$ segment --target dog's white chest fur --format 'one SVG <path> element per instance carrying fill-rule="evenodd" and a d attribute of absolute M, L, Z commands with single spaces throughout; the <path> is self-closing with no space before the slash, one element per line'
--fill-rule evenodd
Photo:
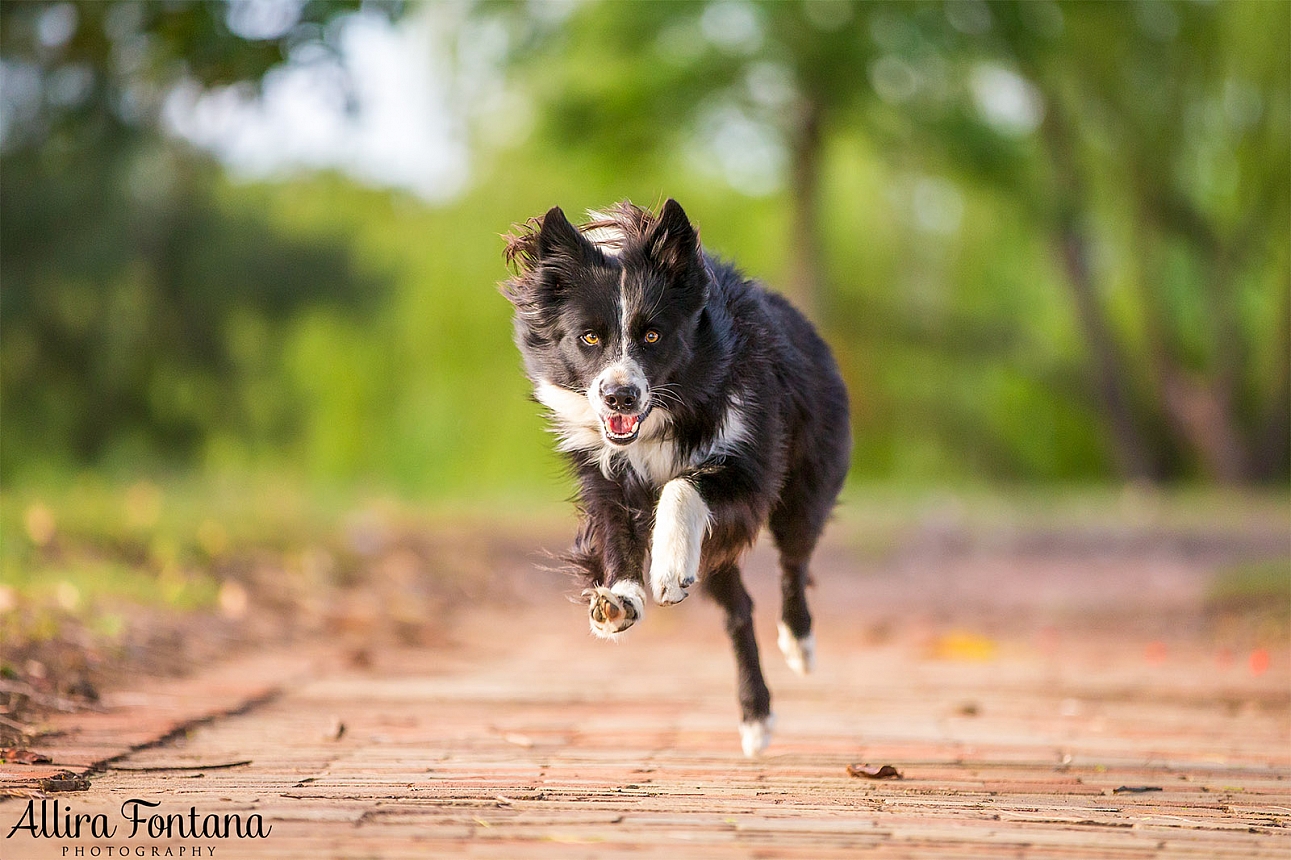
<path fill-rule="evenodd" d="M 661 487 L 674 478 L 714 457 L 724 456 L 746 441 L 748 430 L 739 397 L 732 397 L 713 442 L 684 457 L 668 434 L 672 418 L 666 409 L 656 406 L 644 420 L 638 440 L 626 447 L 614 445 L 604 437 L 599 419 L 588 398 L 584 395 L 543 380 L 535 385 L 535 396 L 550 412 L 559 440 L 558 449 L 565 452 L 580 451 L 594 452 L 602 474 L 611 479 L 619 464 L 625 464 L 652 486 Z"/>

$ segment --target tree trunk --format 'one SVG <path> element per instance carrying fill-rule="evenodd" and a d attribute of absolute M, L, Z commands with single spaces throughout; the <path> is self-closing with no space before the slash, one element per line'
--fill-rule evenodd
<path fill-rule="evenodd" d="M 790 188 L 792 216 L 790 235 L 792 244 L 789 255 L 791 269 L 787 281 L 787 295 L 808 318 L 816 320 L 824 279 L 823 251 L 818 212 L 822 147 L 821 110 L 817 101 L 806 98 L 799 104 L 799 114 L 792 138 Z"/>
<path fill-rule="evenodd" d="M 1210 374 L 1190 375 L 1181 365 L 1166 325 L 1160 302 L 1161 280 L 1140 275 L 1141 297 L 1145 307 L 1147 342 L 1162 406 L 1172 432 L 1196 455 L 1207 476 L 1222 484 L 1238 484 L 1251 477 L 1251 455 L 1235 414 L 1237 392 L 1247 354 L 1232 287 L 1234 266 L 1247 242 L 1240 237 L 1252 233 L 1254 221 L 1230 243 L 1225 243 L 1203 214 L 1185 200 L 1166 197 L 1150 187 L 1136 186 L 1144 225 L 1154 225 L 1162 234 L 1173 234 L 1185 243 L 1200 260 L 1207 277 L 1201 288 L 1205 294 L 1214 358 Z"/>
<path fill-rule="evenodd" d="M 1168 361 L 1163 366 L 1162 389 L 1165 408 L 1172 427 L 1197 455 L 1207 476 L 1220 484 L 1240 484 L 1245 476 L 1246 455 L 1243 444 L 1231 422 L 1230 405 L 1213 380 L 1191 378 Z"/>
<path fill-rule="evenodd" d="M 1086 209 L 1084 189 L 1070 131 L 1061 114 L 1057 99 L 1052 97 L 1041 127 L 1042 138 L 1052 160 L 1058 199 L 1056 239 L 1075 305 L 1078 320 L 1085 337 L 1092 365 L 1090 371 L 1099 395 L 1099 402 L 1111 434 L 1116 461 L 1121 475 L 1130 480 L 1155 481 L 1160 479 L 1159 469 L 1135 419 L 1128 381 L 1130 377 L 1126 361 L 1103 312 L 1091 272 L 1089 247 L 1082 221 Z"/>
<path fill-rule="evenodd" d="M 1190 374 L 1181 366 L 1162 305 L 1160 279 L 1142 270 L 1137 273 L 1138 293 L 1143 306 L 1143 329 L 1155 396 L 1172 435 L 1198 459 L 1206 476 L 1222 484 L 1238 484 L 1246 477 L 1248 453 L 1232 413 L 1236 387 L 1240 376 L 1241 334 L 1233 312 L 1222 263 L 1223 254 L 1217 241 L 1201 241 L 1194 238 L 1190 241 L 1197 253 L 1207 256 L 1209 309 L 1215 353 L 1215 369 L 1209 377 Z M 1159 251 L 1160 234 L 1152 230 L 1152 224 L 1163 231 L 1167 227 L 1154 209 L 1144 208 L 1141 232 L 1136 242 L 1140 253 L 1150 261 Z M 1140 198 L 1149 197 L 1140 190 Z"/>
<path fill-rule="evenodd" d="M 1122 476 L 1132 480 L 1150 481 L 1159 479 L 1158 471 L 1134 419 L 1127 383 L 1128 375 L 1123 358 L 1100 307 L 1089 267 L 1088 243 L 1082 231 L 1075 223 L 1074 214 L 1060 217 L 1059 244 L 1080 325 L 1085 335 L 1101 406 L 1111 431 L 1117 463 Z"/>
<path fill-rule="evenodd" d="M 1291 471 L 1291 386 L 1291 284 L 1288 284 L 1280 310 L 1280 323 L 1275 352 L 1277 363 L 1271 377 L 1267 408 L 1252 447 L 1252 453 L 1248 469 L 1248 478 L 1264 482 L 1285 481 Z"/>

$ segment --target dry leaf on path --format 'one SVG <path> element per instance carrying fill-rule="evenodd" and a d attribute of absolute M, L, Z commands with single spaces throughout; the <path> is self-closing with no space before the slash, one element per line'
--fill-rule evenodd
<path fill-rule="evenodd" d="M 903 775 L 894 766 L 886 764 L 881 766 L 861 765 L 854 764 L 846 766 L 849 776 L 873 779 L 902 779 Z"/>
<path fill-rule="evenodd" d="M 49 756 L 26 749 L 11 748 L 0 748 L 0 763 L 32 765 L 48 763 L 52 761 Z"/>

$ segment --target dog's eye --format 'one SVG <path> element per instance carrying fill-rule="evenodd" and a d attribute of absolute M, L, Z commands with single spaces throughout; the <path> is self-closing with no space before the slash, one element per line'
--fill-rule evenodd
<path fill-rule="evenodd" d="M 660 338 L 659 332 L 655 330 L 650 330 L 645 333 L 643 340 L 647 343 L 652 344 L 658 342 Z"/>
<path fill-rule="evenodd" d="M 589 346 L 596 346 L 600 344 L 600 337 L 594 332 L 589 331 L 580 336 L 580 340 L 585 344 Z"/>

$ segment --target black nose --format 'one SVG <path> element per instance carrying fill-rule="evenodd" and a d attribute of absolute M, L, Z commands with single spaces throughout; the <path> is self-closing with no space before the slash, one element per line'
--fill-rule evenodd
<path fill-rule="evenodd" d="M 629 412 L 633 411 L 638 401 L 640 392 L 636 386 L 621 386 L 602 394 L 603 400 L 610 409 L 620 412 Z"/>

